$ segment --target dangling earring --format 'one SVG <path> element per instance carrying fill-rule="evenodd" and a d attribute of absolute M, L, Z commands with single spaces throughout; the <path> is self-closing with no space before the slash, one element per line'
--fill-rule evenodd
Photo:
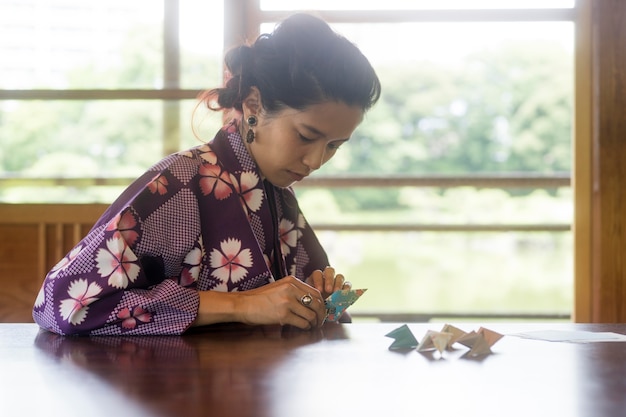
<path fill-rule="evenodd" d="M 253 130 L 252 131 L 252 127 L 256 126 L 258 121 L 257 117 L 254 115 L 249 115 L 246 120 L 248 125 L 249 125 L 249 129 L 246 135 L 246 142 L 249 144 L 253 142 L 255 138 L 255 134 Z"/>

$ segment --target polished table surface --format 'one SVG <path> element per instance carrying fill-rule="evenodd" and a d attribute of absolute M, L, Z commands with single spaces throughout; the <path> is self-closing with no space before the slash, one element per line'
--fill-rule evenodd
<path fill-rule="evenodd" d="M 288 328 L 223 325 L 211 327 L 182 336 L 71 338 L 40 331 L 34 324 L 0 324 L 0 416 L 136 416 L 250 416 L 259 417 L 358 416 L 547 416 L 606 417 L 626 416 L 626 343 L 612 342 L 580 344 L 523 339 L 511 335 L 521 331 L 550 329 L 608 331 L 626 334 L 626 324 L 607 325 L 557 324 L 452 323 L 466 331 L 475 330 L 482 326 L 506 335 L 492 347 L 493 354 L 473 359 L 462 356 L 468 350 L 462 346 L 442 354 L 388 350 L 393 340 L 384 335 L 403 324 L 358 323 L 348 324 L 327 324 L 320 331 L 306 332 Z M 441 330 L 442 324 L 408 324 L 418 341 L 429 330 Z"/>

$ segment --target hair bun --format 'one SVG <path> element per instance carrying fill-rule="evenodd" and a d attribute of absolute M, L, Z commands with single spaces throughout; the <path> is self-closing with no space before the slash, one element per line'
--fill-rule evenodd
<path fill-rule="evenodd" d="M 242 45 L 232 49 L 228 51 L 225 57 L 225 63 L 228 70 L 233 76 L 237 75 L 241 75 L 245 72 L 249 72 L 252 66 L 253 58 L 253 52 L 252 47 L 246 45 Z"/>

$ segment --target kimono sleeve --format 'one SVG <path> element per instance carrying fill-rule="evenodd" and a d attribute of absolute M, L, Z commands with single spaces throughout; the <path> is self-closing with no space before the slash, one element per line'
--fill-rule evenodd
<path fill-rule="evenodd" d="M 196 198 L 190 190 L 179 184 L 165 171 L 154 173 L 146 183 L 134 185 L 140 189 L 135 193 L 125 193 L 132 198 L 123 204 L 117 201 L 82 241 L 47 274 L 34 306 L 33 319 L 43 328 L 62 335 L 180 334 L 192 324 L 197 315 L 199 297 L 195 287 L 181 285 L 180 277 L 186 257 L 194 249 L 200 234 Z M 160 186 L 165 184 L 169 187 L 168 194 L 161 192 Z M 115 213 L 117 206 L 123 208 Z"/>

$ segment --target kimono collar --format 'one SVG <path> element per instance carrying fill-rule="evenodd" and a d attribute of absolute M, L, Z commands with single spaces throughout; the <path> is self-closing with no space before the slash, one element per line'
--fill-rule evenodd
<path fill-rule="evenodd" d="M 230 167 L 236 171 L 242 172 L 247 171 L 255 172 L 260 179 L 262 177 L 257 165 L 252 158 L 247 149 L 244 143 L 238 128 L 239 120 L 234 118 L 230 123 L 224 126 L 210 143 L 211 147 L 214 151 L 220 160 L 224 161 L 225 165 Z"/>

